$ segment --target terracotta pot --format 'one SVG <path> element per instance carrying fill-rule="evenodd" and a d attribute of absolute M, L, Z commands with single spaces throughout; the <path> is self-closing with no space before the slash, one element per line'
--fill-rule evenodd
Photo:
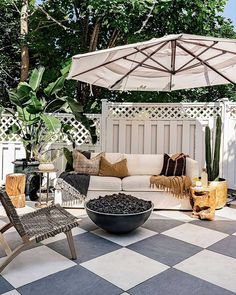
<path fill-rule="evenodd" d="M 211 181 L 209 185 L 211 186 L 209 187 L 216 187 L 216 209 L 219 209 L 225 206 L 227 199 L 227 189 L 228 189 L 226 180 L 222 178 L 220 178 L 219 181 Z"/>

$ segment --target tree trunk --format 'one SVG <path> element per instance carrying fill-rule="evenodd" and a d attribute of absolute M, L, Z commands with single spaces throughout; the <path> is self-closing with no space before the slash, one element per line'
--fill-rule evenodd
<path fill-rule="evenodd" d="M 28 77 L 29 69 L 29 52 L 28 45 L 26 39 L 26 37 L 28 33 L 28 0 L 23 0 L 22 3 L 21 14 L 20 21 L 20 25 L 21 45 L 21 76 L 20 80 L 22 81 L 26 81 Z"/>

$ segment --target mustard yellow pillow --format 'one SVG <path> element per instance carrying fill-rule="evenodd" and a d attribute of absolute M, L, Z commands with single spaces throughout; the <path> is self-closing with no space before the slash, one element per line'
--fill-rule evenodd
<path fill-rule="evenodd" d="M 101 158 L 100 165 L 99 175 L 102 176 L 110 176 L 122 178 L 125 177 L 129 175 L 127 165 L 127 159 L 124 159 L 113 164 L 111 163 L 102 156 Z"/>

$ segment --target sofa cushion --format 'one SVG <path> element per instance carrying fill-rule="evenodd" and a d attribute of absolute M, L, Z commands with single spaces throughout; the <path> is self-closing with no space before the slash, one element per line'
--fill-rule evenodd
<path fill-rule="evenodd" d="M 188 157 L 186 159 L 186 175 L 190 177 L 192 179 L 199 176 L 199 166 L 197 161 Z"/>
<path fill-rule="evenodd" d="M 91 176 L 88 190 L 101 191 L 120 191 L 121 189 L 121 179 L 116 177 L 96 176 Z"/>
<path fill-rule="evenodd" d="M 124 159 L 120 161 L 113 163 L 113 164 L 111 163 L 103 157 L 101 157 L 100 167 L 99 174 L 101 176 L 110 176 L 122 178 L 128 176 L 127 161 L 127 159 Z"/>
<path fill-rule="evenodd" d="M 120 153 L 109 153 L 105 152 L 103 156 L 104 156 L 106 160 L 107 160 L 111 163 L 113 164 L 114 163 L 122 160 L 123 158 L 124 160 L 124 155 Z M 93 157 L 99 154 L 100 153 L 91 153 L 91 157 Z"/>
<path fill-rule="evenodd" d="M 154 188 L 150 188 L 150 175 L 137 175 L 135 176 L 129 176 L 122 179 L 122 189 L 125 191 L 138 191 L 142 192 L 149 191 L 163 191 L 162 189 Z"/>
<path fill-rule="evenodd" d="M 157 175 L 161 172 L 163 164 L 163 155 L 159 154 L 125 154 L 123 157 L 127 159 L 127 163 L 129 174 L 130 175 Z"/>

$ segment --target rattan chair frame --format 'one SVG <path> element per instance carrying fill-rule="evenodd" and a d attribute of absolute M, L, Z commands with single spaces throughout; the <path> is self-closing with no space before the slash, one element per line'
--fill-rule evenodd
<path fill-rule="evenodd" d="M 0 189 L 0 200 L 5 210 L 10 222 L 2 227 L 0 230 L 0 242 L 7 256 L 3 263 L 0 266 L 0 273 L 4 270 L 7 265 L 18 255 L 27 248 L 28 248 L 30 244 L 41 242 L 43 240 L 56 235 L 60 233 L 64 233 L 67 239 L 70 251 L 71 257 L 73 260 L 77 259 L 76 251 L 72 234 L 71 230 L 79 225 L 80 220 L 68 212 L 63 208 L 59 205 L 53 205 L 46 208 L 39 209 L 33 212 L 25 214 L 21 216 L 18 215 L 7 194 L 4 190 Z M 52 221 L 52 225 L 53 229 L 46 232 L 45 233 L 41 231 L 39 235 L 34 235 L 28 233 L 33 232 L 37 232 L 34 227 L 30 228 L 30 222 L 27 222 L 31 219 L 40 218 L 40 216 L 44 216 L 45 219 L 45 214 L 48 214 L 47 219 L 48 222 Z M 22 240 L 22 244 L 12 250 L 3 235 L 7 231 L 13 227 L 16 229 L 20 236 Z M 65 223 L 61 225 L 59 221 L 59 225 L 60 226 L 54 224 L 56 219 L 55 218 L 53 222 L 53 213 L 61 214 L 61 224 L 63 221 L 63 217 L 65 217 Z"/>

